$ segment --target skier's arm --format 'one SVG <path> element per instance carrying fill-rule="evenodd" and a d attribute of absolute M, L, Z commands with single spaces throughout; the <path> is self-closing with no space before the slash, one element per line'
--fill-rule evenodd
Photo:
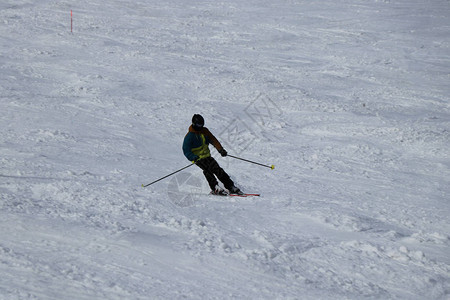
<path fill-rule="evenodd" d="M 189 161 L 196 161 L 199 157 L 192 152 L 192 145 L 191 141 L 192 135 L 189 133 L 185 136 L 182 148 L 185 156 Z"/>
<path fill-rule="evenodd" d="M 223 148 L 223 146 L 221 144 L 213 134 L 206 128 L 205 127 L 206 131 L 205 134 L 207 135 L 210 140 L 211 144 L 220 152 Z"/>

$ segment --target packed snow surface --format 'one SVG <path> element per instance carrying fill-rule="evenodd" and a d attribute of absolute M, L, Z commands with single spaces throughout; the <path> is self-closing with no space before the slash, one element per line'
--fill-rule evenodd
<path fill-rule="evenodd" d="M 450 2 L 446 0 L 333 0 L 313 1 L 299 0 L 197 1 L 1 0 L 0 9 L 0 299 L 8 299 L 392 299 L 450 299 Z M 194 112 L 204 115 L 208 127 L 231 154 L 276 168 L 272 169 L 212 153 L 243 191 L 261 193 L 261 197 L 212 197 L 201 170 L 194 165 L 151 186 L 140 187 L 190 164 L 180 149 Z M 73 33 L 69 12 L 73 11 Z"/>

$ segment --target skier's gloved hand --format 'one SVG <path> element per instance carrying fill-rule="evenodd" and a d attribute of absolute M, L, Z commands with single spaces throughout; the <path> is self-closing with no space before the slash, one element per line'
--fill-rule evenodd
<path fill-rule="evenodd" d="M 197 163 L 200 159 L 200 157 L 196 156 L 192 162 L 195 163 Z"/>
<path fill-rule="evenodd" d="M 220 153 L 222 157 L 226 157 L 227 155 L 227 151 L 226 150 L 222 148 L 223 149 L 219 150 L 219 154 Z"/>

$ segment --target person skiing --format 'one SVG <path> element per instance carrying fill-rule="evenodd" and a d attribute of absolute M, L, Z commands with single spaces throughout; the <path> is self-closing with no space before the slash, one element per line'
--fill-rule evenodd
<path fill-rule="evenodd" d="M 213 134 L 204 126 L 205 122 L 203 117 L 199 114 L 194 114 L 191 125 L 184 139 L 182 148 L 184 154 L 188 160 L 193 162 L 204 171 L 202 172 L 206 178 L 211 189 L 211 194 L 221 195 L 234 194 L 244 194 L 235 185 L 228 174 L 221 168 L 217 162 L 211 155 L 209 148 L 209 144 L 213 145 L 223 157 L 227 156 L 227 152 Z M 217 179 L 221 181 L 228 192 L 219 186 Z"/>

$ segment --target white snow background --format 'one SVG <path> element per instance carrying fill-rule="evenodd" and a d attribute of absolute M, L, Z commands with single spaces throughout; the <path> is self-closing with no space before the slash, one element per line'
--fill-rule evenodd
<path fill-rule="evenodd" d="M 450 2 L 446 0 L 299 0 L 197 1 L 1 0 L 0 13 L 0 299 L 450 299 Z M 211 146 L 213 155 L 245 192 L 261 192 L 261 197 L 238 198 L 210 196 L 202 171 L 194 166 L 146 188 L 141 186 L 190 164 L 182 154 L 181 145 L 194 112 L 204 115 L 207 127 L 218 137 L 230 154 L 274 166 L 274 170 L 219 155 Z M 70 30 L 70 11 L 73 10 L 73 34 Z"/>

